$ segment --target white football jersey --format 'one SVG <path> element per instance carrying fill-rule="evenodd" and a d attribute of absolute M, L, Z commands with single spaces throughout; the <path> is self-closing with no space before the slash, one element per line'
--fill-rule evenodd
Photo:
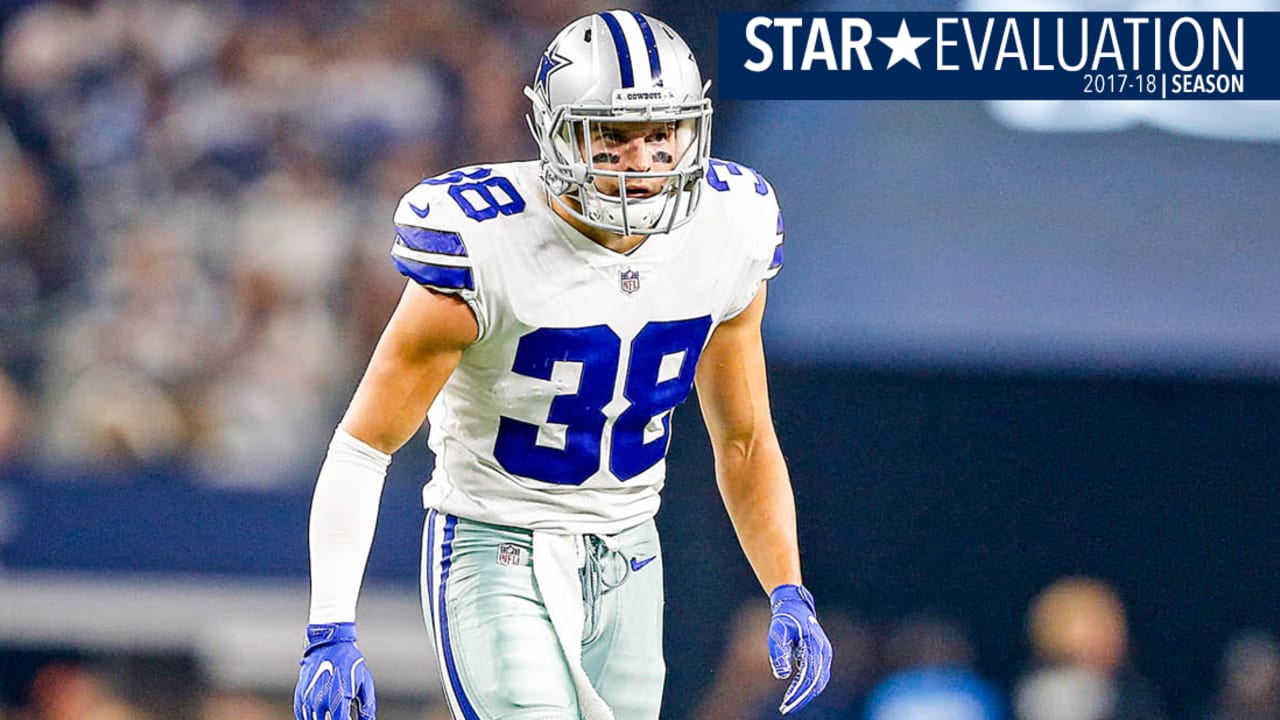
<path fill-rule="evenodd" d="M 688 398 L 698 357 L 716 326 L 742 311 L 782 264 L 782 222 L 773 189 L 755 172 L 736 164 L 712 159 L 700 208 L 692 221 L 669 234 L 652 235 L 630 253 L 621 254 L 599 246 L 556 215 L 548 205 L 536 161 L 467 168 L 425 180 L 404 195 L 394 215 L 397 235 L 391 256 L 401 272 L 431 290 L 458 294 L 474 310 L 480 333 L 429 410 L 429 443 L 437 461 L 424 491 L 424 504 L 443 512 L 495 524 L 574 533 L 614 534 L 653 517 L 658 508 L 674 408 Z"/>

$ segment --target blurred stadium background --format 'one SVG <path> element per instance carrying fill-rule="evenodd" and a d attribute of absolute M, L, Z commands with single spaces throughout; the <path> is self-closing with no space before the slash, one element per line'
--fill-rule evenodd
<path fill-rule="evenodd" d="M 1280 496 L 1280 115 L 1277 103 L 723 103 L 717 104 L 715 153 L 754 166 L 774 182 L 788 217 L 788 266 L 773 286 L 766 329 L 777 423 L 796 483 L 807 577 L 833 627 L 842 663 L 817 718 L 863 718 L 863 699 L 888 675 L 942 647 L 991 683 L 1024 720 L 1084 718 L 1027 679 L 1040 667 L 1076 660 L 1045 638 L 1080 636 L 1124 649 L 1115 687 L 1157 701 L 1163 715 L 1117 710 L 1113 717 L 1242 720 L 1280 717 L 1280 536 L 1273 521 Z M 420 178 L 463 164 L 533 156 L 520 93 L 553 31 L 599 2 L 208 0 L 10 0 L 0 3 L 0 646 L 0 719 L 287 718 L 306 605 L 306 521 L 312 481 L 325 444 L 402 284 L 387 258 L 395 198 Z M 668 560 L 668 683 L 663 718 L 763 718 L 781 690 L 765 677 L 761 598 L 720 507 L 697 411 L 682 409 L 660 521 Z M 379 682 L 385 719 L 442 717 L 416 604 L 419 490 L 431 457 L 417 440 L 393 464 L 361 607 L 362 642 Z M 684 34 L 714 81 L 717 12 L 834 9 L 831 3 L 687 3 L 653 0 L 642 6 Z M 1087 600 L 1052 633 L 1028 616 L 1045 587 L 1069 576 L 1093 577 L 1124 605 L 1123 624 Z M 1223 9 L 1222 4 L 1075 1 L 1055 9 Z M 953 2 L 857 2 L 858 10 L 952 10 Z M 1231 9 L 1280 11 L 1256 0 Z"/>

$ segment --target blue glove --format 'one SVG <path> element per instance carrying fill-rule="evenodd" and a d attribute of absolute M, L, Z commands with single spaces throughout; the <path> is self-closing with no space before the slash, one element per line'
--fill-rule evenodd
<path fill-rule="evenodd" d="M 772 616 L 769 630 L 768 643 L 773 674 L 776 678 L 783 679 L 794 676 L 778 710 L 784 715 L 797 711 L 821 693 L 829 682 L 833 652 L 831 644 L 818 622 L 812 595 L 803 586 L 787 584 L 776 587 L 770 594 Z"/>
<path fill-rule="evenodd" d="M 300 664 L 301 668 L 294 698 L 294 710 L 297 720 L 348 720 L 351 701 L 358 701 L 358 719 L 374 720 L 376 713 L 376 699 L 373 679 L 357 646 L 355 624 L 350 622 L 329 624 L 310 624 L 306 631 L 308 643 Z"/>

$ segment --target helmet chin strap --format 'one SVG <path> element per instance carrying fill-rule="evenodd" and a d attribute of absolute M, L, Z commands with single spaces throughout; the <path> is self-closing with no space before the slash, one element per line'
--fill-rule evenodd
<path fill-rule="evenodd" d="M 639 230 L 653 230 L 659 225 L 670 198 L 666 195 L 659 195 L 654 197 L 641 199 L 631 199 L 604 194 L 593 188 L 586 191 L 594 194 L 596 202 L 591 204 L 593 220 L 606 224 L 614 231 L 627 235 Z"/>
<path fill-rule="evenodd" d="M 601 193 L 594 186 L 586 185 L 561 193 L 553 193 L 551 187 L 547 188 L 549 202 L 574 219 L 594 228 L 622 236 L 666 231 L 658 229 L 672 199 L 666 196 L 629 200 Z M 587 198 L 583 195 L 590 195 L 591 202 L 583 204 Z"/>

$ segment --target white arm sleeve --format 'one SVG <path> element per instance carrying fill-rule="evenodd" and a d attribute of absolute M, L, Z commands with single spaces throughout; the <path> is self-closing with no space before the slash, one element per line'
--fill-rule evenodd
<path fill-rule="evenodd" d="M 337 428 L 318 477 L 312 503 L 309 527 L 311 593 L 309 623 L 354 622 L 356 605 L 376 525 L 381 493 L 391 457 Z"/>

